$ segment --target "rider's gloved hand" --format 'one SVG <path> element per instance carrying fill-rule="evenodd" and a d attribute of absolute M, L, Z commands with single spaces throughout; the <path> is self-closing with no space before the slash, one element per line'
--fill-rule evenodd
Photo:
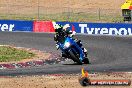
<path fill-rule="evenodd" d="M 71 33 L 74 35 L 77 33 L 74 31 Z"/>
<path fill-rule="evenodd" d="M 70 33 L 70 37 L 73 37 L 76 33 L 74 30 L 71 35 Z"/>

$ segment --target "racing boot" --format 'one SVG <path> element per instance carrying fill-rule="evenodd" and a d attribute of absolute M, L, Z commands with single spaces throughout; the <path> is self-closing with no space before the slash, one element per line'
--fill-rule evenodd
<path fill-rule="evenodd" d="M 86 49 L 84 48 L 82 48 L 85 56 L 83 57 L 86 59 L 83 60 L 84 64 L 90 64 L 89 60 L 87 56 L 87 54 L 88 54 Z"/>
<path fill-rule="evenodd" d="M 85 57 L 87 57 L 87 53 L 88 55 L 86 48 L 82 48 L 82 49 L 84 53 Z"/>

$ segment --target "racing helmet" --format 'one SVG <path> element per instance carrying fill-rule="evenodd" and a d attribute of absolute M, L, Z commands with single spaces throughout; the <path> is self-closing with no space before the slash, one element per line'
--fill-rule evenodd
<path fill-rule="evenodd" d="M 55 30 L 61 28 L 61 26 L 55 22 L 52 22 L 53 26 Z"/>
<path fill-rule="evenodd" d="M 63 25 L 58 24 L 55 22 L 53 22 L 53 26 L 55 30 L 56 34 L 57 33 L 61 32 L 63 27 L 61 26 Z"/>

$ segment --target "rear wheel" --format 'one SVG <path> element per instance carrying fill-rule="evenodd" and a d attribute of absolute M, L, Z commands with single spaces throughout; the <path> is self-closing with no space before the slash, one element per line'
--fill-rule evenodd
<path fill-rule="evenodd" d="M 89 60 L 86 56 L 84 60 L 83 59 L 84 64 L 89 64 Z"/>

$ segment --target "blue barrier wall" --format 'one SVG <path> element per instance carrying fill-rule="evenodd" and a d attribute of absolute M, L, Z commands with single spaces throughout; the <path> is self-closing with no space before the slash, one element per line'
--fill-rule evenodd
<path fill-rule="evenodd" d="M 120 23 L 84 23 L 70 22 L 57 22 L 57 24 L 65 25 L 66 24 L 70 24 L 71 25 L 71 29 L 76 29 L 74 30 L 78 33 L 81 33 L 93 35 L 132 35 L 132 24 Z"/>
<path fill-rule="evenodd" d="M 71 22 L 57 22 L 57 24 L 66 25 L 64 24 L 69 24 L 71 25 L 71 29 L 75 30 L 78 33 L 93 35 L 132 35 L 132 24 L 120 23 L 87 23 Z M 34 28 L 33 30 L 34 26 L 33 28 L 34 23 L 33 25 L 34 22 L 32 21 L 25 21 L 9 20 L 0 20 L 0 31 L 20 31 L 33 32 Z"/>
<path fill-rule="evenodd" d="M 0 31 L 25 31 L 29 32 L 27 31 L 32 32 L 33 30 L 33 21 L 24 21 L 10 20 L 0 20 Z"/>

